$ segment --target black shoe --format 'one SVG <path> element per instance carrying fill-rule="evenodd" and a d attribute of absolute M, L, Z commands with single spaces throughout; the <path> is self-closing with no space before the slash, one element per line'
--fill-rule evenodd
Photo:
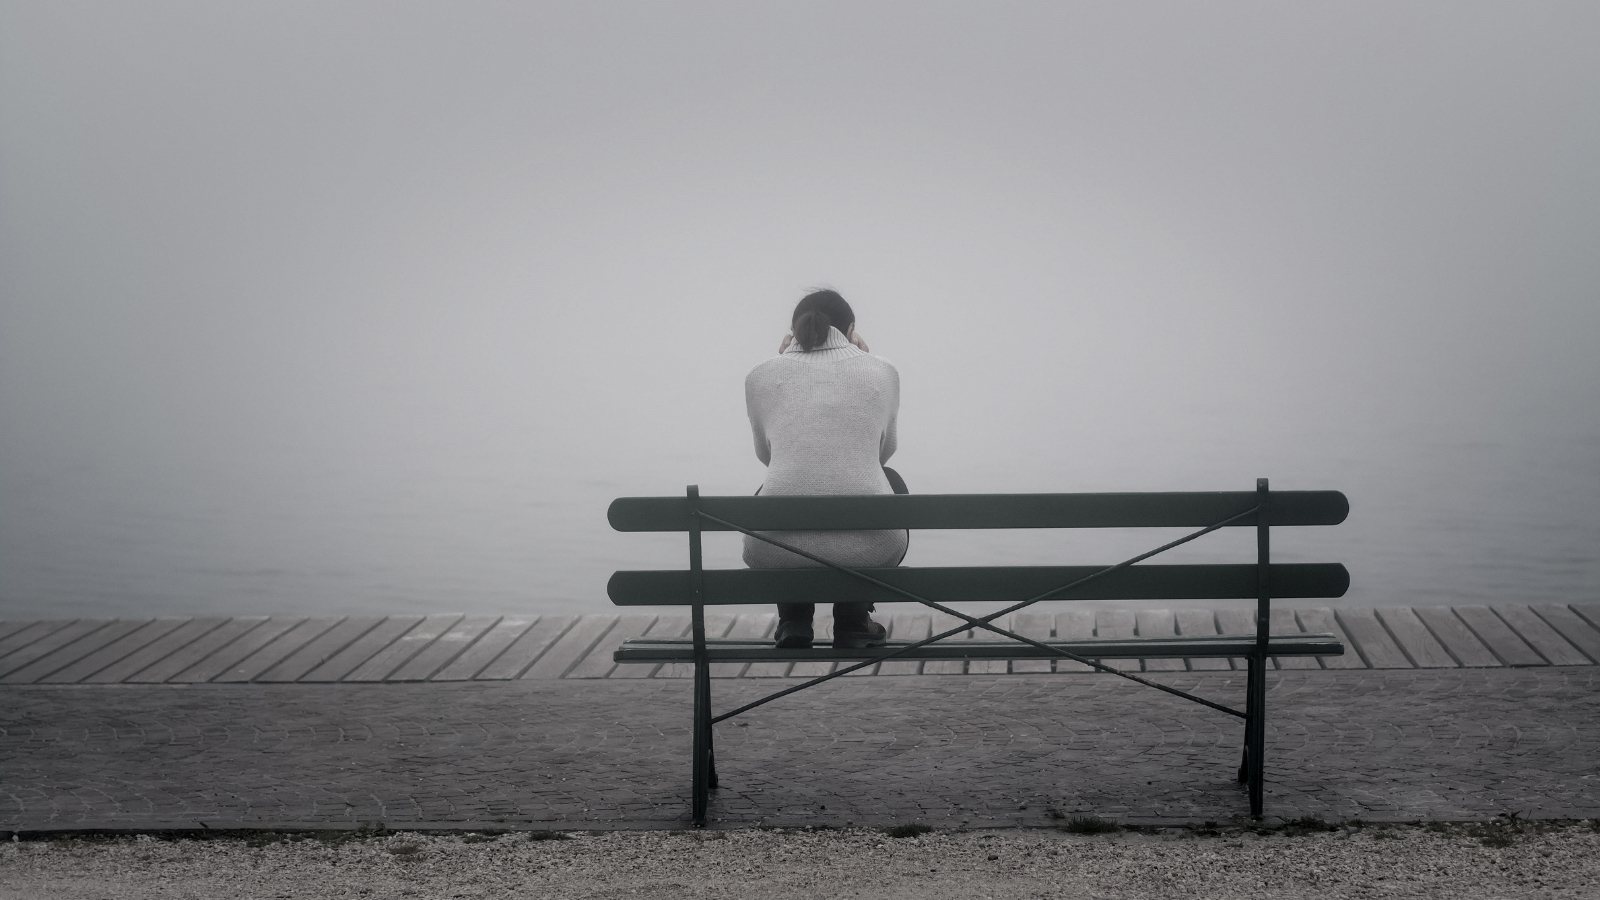
<path fill-rule="evenodd" d="M 775 646 L 780 649 L 809 649 L 813 646 L 814 634 L 813 625 L 809 622 L 795 621 L 780 621 L 777 626 L 775 636 Z"/>
<path fill-rule="evenodd" d="M 848 623 L 835 621 L 832 647 L 836 649 L 859 649 L 884 646 L 887 641 L 887 629 L 883 625 L 869 619 Z"/>

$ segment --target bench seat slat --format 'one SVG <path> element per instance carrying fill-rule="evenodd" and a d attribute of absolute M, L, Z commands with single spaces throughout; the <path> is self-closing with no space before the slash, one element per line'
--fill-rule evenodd
<path fill-rule="evenodd" d="M 1255 635 L 1215 635 L 1204 636 L 1122 640 L 1050 641 L 1046 643 L 1088 658 L 1111 659 L 1200 657 L 1205 658 L 1244 656 L 1255 646 Z M 823 645 L 811 649 L 781 650 L 766 641 L 707 640 L 708 656 L 712 662 L 755 662 L 778 661 L 811 662 L 878 659 L 911 642 L 890 641 L 887 647 L 839 651 Z M 945 640 L 899 655 L 894 659 L 953 660 L 982 659 L 1045 659 L 1061 657 L 1030 645 L 1004 640 Z M 625 642 L 613 655 L 619 664 L 692 660 L 693 641 L 681 639 L 633 639 Z M 1271 635 L 1268 646 L 1270 656 L 1306 656 L 1343 655 L 1345 645 L 1333 634 Z"/>
<path fill-rule="evenodd" d="M 1027 528 L 1204 527 L 1256 506 L 1255 492 L 1134 492 L 1126 493 L 1036 494 L 939 494 L 858 496 L 700 497 L 701 511 L 752 530 L 960 529 Z M 614 530 L 626 532 L 687 531 L 691 522 L 687 497 L 628 497 L 612 501 L 607 517 Z M 1275 491 L 1270 494 L 1269 525 L 1335 525 L 1345 520 L 1349 510 L 1348 499 L 1339 491 Z M 703 519 L 703 531 L 727 531 L 728 527 Z M 1257 517 L 1250 515 L 1232 524 L 1236 526 L 1255 526 Z"/>
<path fill-rule="evenodd" d="M 1001 567 L 863 568 L 862 573 L 928 599 L 945 604 L 976 601 L 1017 602 L 1101 571 L 1101 566 L 1011 566 Z M 1054 596 L 1050 600 L 1201 599 L 1236 599 L 1257 597 L 1256 565 L 1252 564 L 1182 565 L 1135 565 Z M 803 569 L 709 569 L 704 571 L 704 602 L 709 605 L 794 602 L 811 602 L 822 596 L 832 601 L 898 602 L 907 599 L 886 589 L 836 571 L 819 567 Z M 613 603 L 622 606 L 687 605 L 693 602 L 692 573 L 685 570 L 635 570 L 614 572 L 606 588 Z M 1321 598 L 1342 596 L 1349 587 L 1349 573 L 1342 564 L 1330 563 L 1272 564 L 1269 589 L 1274 598 Z"/>

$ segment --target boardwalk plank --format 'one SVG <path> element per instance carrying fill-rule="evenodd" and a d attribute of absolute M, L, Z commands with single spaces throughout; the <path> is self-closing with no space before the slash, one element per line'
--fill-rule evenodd
<path fill-rule="evenodd" d="M 0 673 L 27 664 L 22 662 L 16 666 L 8 666 L 6 657 L 43 639 L 55 631 L 74 624 L 79 620 L 62 620 L 58 621 L 41 621 L 26 623 L 23 627 L 0 639 Z"/>
<path fill-rule="evenodd" d="M 13 684 L 34 683 L 55 672 L 67 668 L 144 627 L 151 620 L 106 620 L 98 623 L 100 627 L 36 659 L 30 663 L 13 670 L 0 679 L 0 683 Z"/>
<path fill-rule="evenodd" d="M 16 648 L 0 661 L 0 681 L 42 659 L 49 657 L 104 628 L 112 625 L 115 620 L 76 620 L 54 628 L 39 629 L 38 636 L 25 645 Z M 74 656 L 66 662 L 73 661 L 78 657 Z"/>
<path fill-rule="evenodd" d="M 252 636 L 260 629 L 269 629 L 271 634 L 267 639 L 286 630 L 299 620 L 294 618 L 275 620 L 265 617 L 235 617 L 124 679 L 124 683 L 191 683 L 204 682 L 237 659 L 232 648 L 241 641 L 256 640 Z M 254 644 L 249 652 L 260 645 Z"/>
<path fill-rule="evenodd" d="M 1498 667 L 1504 665 L 1494 654 L 1455 613 L 1451 607 L 1416 607 L 1411 609 L 1452 657 L 1463 667 Z"/>
<path fill-rule="evenodd" d="M 653 638 L 688 638 L 691 627 L 689 616 L 673 615 L 665 615 L 658 618 L 642 636 Z M 630 663 L 617 666 L 610 677 L 615 678 L 650 678 L 661 668 L 662 664 Z"/>
<path fill-rule="evenodd" d="M 1378 616 L 1405 653 L 1418 668 L 1457 668 L 1457 663 L 1417 615 L 1408 607 L 1376 609 Z"/>
<path fill-rule="evenodd" d="M 189 666 L 173 674 L 166 681 L 174 683 L 207 683 L 223 675 L 284 635 L 294 631 L 310 620 L 296 617 L 278 619 L 268 618 L 247 629 Z M 300 640 L 310 640 L 309 636 L 302 634 Z M 139 680 L 144 680 L 146 673 L 142 672 Z M 184 653 L 191 658 L 197 653 Z M 327 620 L 319 620 L 326 624 Z"/>
<path fill-rule="evenodd" d="M 144 646 L 111 664 L 83 678 L 81 683 L 108 684 L 130 681 L 141 671 L 173 656 L 186 646 L 203 638 L 230 621 L 222 616 L 176 620 L 177 626 Z M 264 619 L 253 619 L 251 623 L 258 623 Z M 191 659 L 184 667 L 196 660 Z"/>
<path fill-rule="evenodd" d="M 1533 608 L 1534 612 L 1571 643 L 1584 653 L 1591 662 L 1600 664 L 1600 630 L 1577 614 L 1570 607 L 1561 605 L 1541 605 Z"/>
<path fill-rule="evenodd" d="M 1357 651 L 1370 668 L 1387 669 L 1413 668 L 1411 661 L 1406 657 L 1398 645 L 1382 626 L 1371 609 L 1343 609 L 1335 611 L 1335 617 L 1343 626 L 1346 634 L 1353 639 Z"/>
<path fill-rule="evenodd" d="M 1220 634 L 1214 611 L 1209 609 L 1191 609 L 1175 610 L 1175 625 L 1178 634 L 1186 636 L 1199 636 Z M 1183 660 L 1190 671 L 1204 671 L 1227 670 L 1231 668 L 1230 660 L 1223 658 L 1198 657 Z"/>
<path fill-rule="evenodd" d="M 968 660 L 967 665 L 967 674 L 1006 674 L 1008 670 L 1008 660 Z M 968 638 L 990 641 L 1010 640 L 985 629 L 975 629 L 967 634 Z M 1011 617 L 1006 615 L 992 624 L 1010 630 L 1012 626 Z"/>
<path fill-rule="evenodd" d="M 1455 607 L 1455 612 L 1473 632 L 1501 661 L 1510 666 L 1538 666 L 1546 664 L 1545 660 L 1488 607 L 1480 606 Z"/>
<path fill-rule="evenodd" d="M 1495 611 L 1503 620 L 1552 665 L 1589 665 L 1589 659 L 1526 605 L 1505 605 L 1496 607 Z"/>
<path fill-rule="evenodd" d="M 309 683 L 334 683 L 342 681 L 364 663 L 395 642 L 423 621 L 422 616 L 393 616 L 383 618 L 370 630 L 300 677 L 299 681 Z"/>
<path fill-rule="evenodd" d="M 560 678 L 586 656 L 612 625 L 615 617 L 610 615 L 582 616 L 566 631 L 527 669 L 519 676 L 524 679 Z"/>
<path fill-rule="evenodd" d="M 146 620 L 136 628 L 130 630 L 70 664 L 38 679 L 38 683 L 77 683 L 122 660 L 184 624 L 186 619 L 168 618 L 166 619 Z M 99 632 L 96 637 L 109 636 L 110 632 Z"/>
<path fill-rule="evenodd" d="M 1057 639 L 1064 641 L 1092 640 L 1095 636 L 1095 614 L 1093 610 L 1084 608 L 1074 608 L 1058 611 L 1054 618 L 1054 628 Z M 1055 672 L 1090 672 L 1094 670 L 1086 664 L 1065 658 L 1058 658 L 1053 660 Z"/>
<path fill-rule="evenodd" d="M 1254 608 L 1232 607 L 1225 607 L 1214 611 L 1220 634 L 1231 635 L 1250 635 L 1256 632 L 1255 613 Z M 1233 668 L 1242 671 L 1247 670 L 1247 660 L 1242 657 L 1232 657 L 1227 660 Z M 1276 659 L 1269 659 L 1269 665 L 1276 667 Z"/>
<path fill-rule="evenodd" d="M 343 681 L 349 683 L 382 682 L 433 642 L 451 630 L 463 618 L 458 614 L 425 615 L 421 621 L 343 677 Z"/>
<path fill-rule="evenodd" d="M 1357 651 L 1356 646 L 1339 622 L 1333 611 L 1325 606 L 1296 610 L 1296 616 L 1302 627 L 1307 633 L 1331 633 L 1337 635 L 1345 646 L 1345 653 L 1337 656 L 1326 656 L 1318 657 L 1319 664 L 1326 669 L 1350 669 L 1367 668 L 1367 664 Z"/>
<path fill-rule="evenodd" d="M 1281 634 L 1297 634 L 1302 632 L 1292 609 L 1280 607 L 1272 607 L 1269 614 L 1269 633 L 1274 635 Z M 1279 669 L 1321 669 L 1316 657 L 1300 656 L 1272 657 Z"/>
<path fill-rule="evenodd" d="M 890 636 L 897 640 L 923 640 L 931 635 L 932 614 L 928 612 L 897 612 L 890 614 Z M 920 662 L 916 660 L 892 659 L 879 664 L 879 675 L 914 675 L 920 673 Z"/>
<path fill-rule="evenodd" d="M 279 683 L 296 682 L 382 623 L 381 617 L 346 617 L 262 671 L 252 680 L 264 683 Z"/>
<path fill-rule="evenodd" d="M 836 667 L 835 662 L 799 662 L 791 665 L 789 672 L 790 677 L 812 678 L 832 672 Z M 814 626 L 815 639 L 814 646 L 831 646 L 832 636 L 832 619 L 828 614 L 817 617 Z"/>
<path fill-rule="evenodd" d="M 12 621 L 0 621 L 0 643 L 11 636 L 11 635 L 37 624 L 35 621 L 25 620 L 16 620 Z"/>
<path fill-rule="evenodd" d="M 1177 635 L 1175 613 L 1169 609 L 1142 609 L 1135 612 L 1135 629 L 1138 637 L 1168 637 Z M 1179 657 L 1169 659 L 1151 659 L 1143 660 L 1145 671 L 1186 671 L 1184 661 Z"/>
<path fill-rule="evenodd" d="M 731 613 L 707 610 L 704 617 L 705 634 L 708 639 L 723 638 L 732 625 L 735 615 Z M 651 677 L 660 678 L 692 678 L 694 671 L 693 663 L 670 663 L 664 665 Z M 692 618 L 691 621 L 691 634 L 692 638 Z"/>
<path fill-rule="evenodd" d="M 431 681 L 489 680 L 515 680 L 555 643 L 574 624 L 573 616 L 511 616 L 504 618 L 449 664 L 431 677 Z"/>
<path fill-rule="evenodd" d="M 1012 618 L 1013 630 L 1020 635 L 1047 642 L 1053 637 L 1054 617 L 1051 613 L 1029 609 L 1013 614 Z M 1014 673 L 1048 673 L 1052 671 L 1052 659 L 1035 659 L 1033 660 L 1011 660 L 1010 671 Z"/>
<path fill-rule="evenodd" d="M 738 615 L 728 634 L 729 639 L 750 640 L 771 640 L 777 617 L 775 612 L 746 612 Z M 713 663 L 710 668 L 712 678 L 735 678 L 744 673 L 748 663 Z"/>
<path fill-rule="evenodd" d="M 934 660 L 924 661 L 922 668 L 923 674 L 963 674 L 966 670 L 966 660 Z M 936 634 L 964 624 L 962 620 L 941 612 L 929 611 L 931 634 Z M 958 641 L 970 639 L 970 629 L 945 638 L 944 641 Z"/>
<path fill-rule="evenodd" d="M 406 681 L 426 681 L 472 647 L 478 639 L 500 622 L 502 617 L 489 615 L 462 616 L 437 638 L 429 642 L 383 680 L 387 682 Z"/>
<path fill-rule="evenodd" d="M 1095 638 L 1100 639 L 1133 638 L 1137 625 L 1135 613 L 1130 609 L 1115 608 L 1095 610 Z M 1143 660 L 1100 660 L 1101 662 L 1127 671 L 1138 672 L 1143 670 Z"/>
<path fill-rule="evenodd" d="M 252 682 L 345 621 L 345 617 L 318 617 L 299 620 L 294 627 L 284 632 L 212 679 L 212 683 L 233 683 Z"/>
<path fill-rule="evenodd" d="M 633 614 L 617 617 L 612 626 L 588 654 L 578 661 L 565 677 L 569 679 L 607 678 L 619 667 L 612 654 L 625 640 L 643 636 L 657 619 L 653 614 Z"/>
<path fill-rule="evenodd" d="M 834 642 L 834 617 L 825 613 L 816 618 L 814 629 L 816 636 L 813 647 L 830 647 Z M 814 677 L 823 676 L 836 668 L 835 663 L 794 663 L 789 669 L 789 677 Z"/>

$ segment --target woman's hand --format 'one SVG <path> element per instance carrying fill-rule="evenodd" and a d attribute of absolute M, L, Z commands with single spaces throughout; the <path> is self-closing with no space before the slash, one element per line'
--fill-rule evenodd
<path fill-rule="evenodd" d="M 779 355 L 784 354 L 794 339 L 792 333 L 785 335 L 780 344 L 778 351 Z"/>
<path fill-rule="evenodd" d="M 862 336 L 852 326 L 847 337 L 848 341 L 864 352 L 870 352 L 870 349 Z"/>

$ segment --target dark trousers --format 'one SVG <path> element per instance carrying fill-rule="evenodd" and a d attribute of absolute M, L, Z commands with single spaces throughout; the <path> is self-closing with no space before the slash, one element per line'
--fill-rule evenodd
<path fill-rule="evenodd" d="M 836 629 L 840 624 L 851 625 L 859 625 L 866 622 L 874 608 L 874 604 L 863 602 L 841 602 L 833 604 L 833 616 Z M 813 620 L 816 604 L 809 602 L 803 603 L 783 603 L 777 604 L 781 621 L 793 621 L 809 623 Z M 884 466 L 884 472 L 895 494 L 909 494 L 908 489 L 902 477 L 894 469 Z"/>

